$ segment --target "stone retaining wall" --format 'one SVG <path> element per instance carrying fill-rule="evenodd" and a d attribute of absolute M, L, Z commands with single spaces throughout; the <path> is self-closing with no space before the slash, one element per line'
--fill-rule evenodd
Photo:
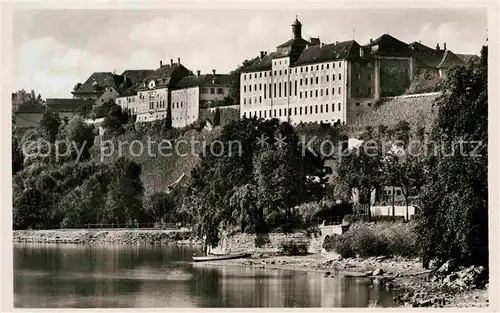
<path fill-rule="evenodd" d="M 309 237 L 306 233 L 293 233 L 288 235 L 281 233 L 272 233 L 265 235 L 258 236 L 254 234 L 250 234 L 238 233 L 240 234 L 235 234 L 226 239 L 222 239 L 219 244 L 212 252 L 217 253 L 258 252 L 276 253 L 280 251 L 283 243 L 290 242 L 290 241 L 297 244 L 306 244 L 308 248 L 308 252 L 313 253 L 321 251 L 321 236 L 314 237 L 316 236 Z"/>
<path fill-rule="evenodd" d="M 199 244 L 199 241 L 194 241 L 190 239 L 191 232 L 188 230 L 112 230 L 108 231 L 104 230 L 18 230 L 13 232 L 13 242 L 20 242 L 49 243 L 69 243 L 92 244 L 194 244 Z"/>

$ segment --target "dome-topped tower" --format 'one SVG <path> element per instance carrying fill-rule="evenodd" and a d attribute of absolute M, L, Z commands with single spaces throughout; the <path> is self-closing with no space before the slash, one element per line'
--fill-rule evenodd
<path fill-rule="evenodd" d="M 294 38 L 302 38 L 301 35 L 301 31 L 302 25 L 300 21 L 299 21 L 297 16 L 296 15 L 296 19 L 292 25 L 293 37 Z"/>

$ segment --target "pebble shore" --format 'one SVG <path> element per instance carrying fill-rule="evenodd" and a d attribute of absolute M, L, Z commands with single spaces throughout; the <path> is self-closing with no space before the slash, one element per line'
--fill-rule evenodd
<path fill-rule="evenodd" d="M 421 262 L 417 259 L 391 258 L 379 257 L 342 259 L 337 253 L 324 253 L 311 254 L 303 256 L 283 256 L 261 253 L 257 253 L 246 259 L 229 260 L 205 263 L 214 266 L 223 266 L 228 265 L 290 270 L 295 270 L 321 272 L 326 276 L 363 277 L 373 279 L 375 284 L 382 284 L 385 288 L 401 290 L 401 295 L 394 299 L 402 307 L 488 307 L 488 289 L 468 289 L 459 291 L 446 289 L 441 283 L 432 278 L 431 272 L 422 268 Z"/>

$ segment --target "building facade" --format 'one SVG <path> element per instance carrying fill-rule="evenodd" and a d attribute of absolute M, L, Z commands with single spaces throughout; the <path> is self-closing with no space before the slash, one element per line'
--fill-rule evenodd
<path fill-rule="evenodd" d="M 143 81 L 150 75 L 155 71 L 153 70 L 126 70 L 120 75 L 123 76 L 125 81 L 130 82 L 130 87 L 123 91 L 119 96 L 115 98 L 115 103 L 121 107 L 125 111 L 131 114 L 136 116 L 138 114 L 139 104 L 139 98 L 137 94 L 138 89 L 143 86 Z"/>
<path fill-rule="evenodd" d="M 353 40 L 323 45 L 318 38 L 312 38 L 308 41 L 302 38 L 302 24 L 296 19 L 292 26 L 293 38 L 278 47 L 276 51 L 271 53 L 261 52 L 259 58 L 242 72 L 240 82 L 240 117 L 275 118 L 295 124 L 305 122 L 337 123 L 347 123 L 361 113 L 372 110 L 381 97 L 401 95 L 408 91 L 416 72 L 420 74 L 421 68 L 430 69 L 441 77 L 448 68 L 457 65 L 464 65 L 466 60 L 475 60 L 477 56 L 454 54 L 444 46 L 444 50 L 437 47 L 433 49 L 417 43 L 407 44 L 389 35 L 385 34 L 363 46 Z"/>
<path fill-rule="evenodd" d="M 142 86 L 137 89 L 137 98 L 132 101 L 132 103 L 137 103 L 137 122 L 145 122 L 164 119 L 167 115 L 167 109 L 171 104 L 171 91 L 180 80 L 185 77 L 190 75 L 190 71 L 180 63 L 180 57 L 177 63 L 174 63 L 172 58 L 170 64 L 164 65 L 160 60 L 160 67 L 156 70 L 143 81 Z"/>
<path fill-rule="evenodd" d="M 277 47 L 277 51 L 269 54 L 262 52 L 260 58 L 246 69 L 241 75 L 240 86 L 240 113 L 241 117 L 275 118 L 295 124 L 309 122 L 333 123 L 338 122 L 344 123 L 351 119 L 361 112 L 372 109 L 380 96 L 378 87 L 378 75 L 379 61 L 368 54 L 364 54 L 363 48 L 355 41 L 336 42 L 335 44 L 321 44 L 318 39 L 307 41 L 301 37 L 301 23 L 296 19 L 292 26 L 293 38 Z"/>
<path fill-rule="evenodd" d="M 214 69 L 213 74 L 208 74 L 200 75 L 199 70 L 196 75 L 192 75 L 184 78 L 177 84 L 176 89 L 172 91 L 172 127 L 183 127 L 192 123 L 198 120 L 200 116 L 200 109 L 208 108 L 219 105 L 229 96 L 230 78 L 228 74 L 216 74 Z"/>

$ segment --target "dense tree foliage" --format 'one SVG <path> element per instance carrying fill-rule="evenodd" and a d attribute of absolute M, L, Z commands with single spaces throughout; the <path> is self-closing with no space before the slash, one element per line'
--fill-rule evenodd
<path fill-rule="evenodd" d="M 60 118 L 59 117 L 58 113 L 50 111 L 46 111 L 43 115 L 39 125 L 41 131 L 45 139 L 51 143 L 53 143 L 56 139 L 61 123 L 62 123 Z"/>
<path fill-rule="evenodd" d="M 488 152 L 488 136 L 487 132 L 488 116 L 487 50 L 485 46 L 481 52 L 481 63 L 477 68 L 472 66 L 454 68 L 448 72 L 443 83 L 445 91 L 435 103 L 437 119 L 432 135 L 435 143 L 439 148 L 428 160 L 428 182 L 423 188 L 419 203 L 421 214 L 417 233 L 421 239 L 425 263 L 432 258 L 442 262 L 449 260 L 455 265 L 488 265 L 488 185 L 487 174 Z"/>
<path fill-rule="evenodd" d="M 14 136 L 12 136 L 12 142 L 11 147 L 12 151 L 12 171 L 13 175 L 23 169 L 24 157 L 21 144 L 18 138 Z"/>
<path fill-rule="evenodd" d="M 75 159 L 80 156 L 80 160 L 85 160 L 89 159 L 90 155 L 90 150 L 93 146 L 95 137 L 94 130 L 93 126 L 86 124 L 80 116 L 76 116 L 68 123 L 67 130 L 67 139 L 73 144 L 72 149 L 71 157 Z M 78 155 L 79 152 L 82 155 Z"/>
<path fill-rule="evenodd" d="M 359 196 L 359 202 L 367 207 L 366 210 L 369 220 L 371 217 L 371 211 L 370 206 L 371 198 L 371 194 L 382 186 L 382 157 L 379 145 L 367 145 L 363 143 L 359 146 L 348 151 L 343 155 L 338 169 L 339 177 L 351 190 L 355 190 Z"/>
<path fill-rule="evenodd" d="M 128 122 L 128 114 L 122 110 L 122 108 L 113 102 L 109 102 L 108 105 L 108 110 L 104 118 L 103 125 L 107 132 L 114 133 L 123 133 L 124 130 L 122 126 Z"/>
<path fill-rule="evenodd" d="M 213 118 L 213 125 L 215 126 L 219 126 L 221 122 L 221 112 L 218 106 L 215 110 Z"/>
<path fill-rule="evenodd" d="M 283 226 L 283 221 L 287 218 L 294 218 L 293 206 L 306 201 L 320 198 L 323 193 L 324 173 L 323 162 L 321 158 L 313 155 L 309 150 L 303 149 L 293 128 L 286 123 L 281 123 L 277 120 L 262 121 L 245 118 L 226 125 L 218 139 L 222 144 L 214 146 L 207 146 L 202 154 L 202 161 L 192 172 L 192 181 L 188 195 L 183 204 L 183 210 L 191 215 L 196 233 L 201 236 L 207 235 L 209 243 L 216 244 L 219 238 L 220 229 L 238 225 L 245 231 L 265 232 L 272 228 Z"/>

